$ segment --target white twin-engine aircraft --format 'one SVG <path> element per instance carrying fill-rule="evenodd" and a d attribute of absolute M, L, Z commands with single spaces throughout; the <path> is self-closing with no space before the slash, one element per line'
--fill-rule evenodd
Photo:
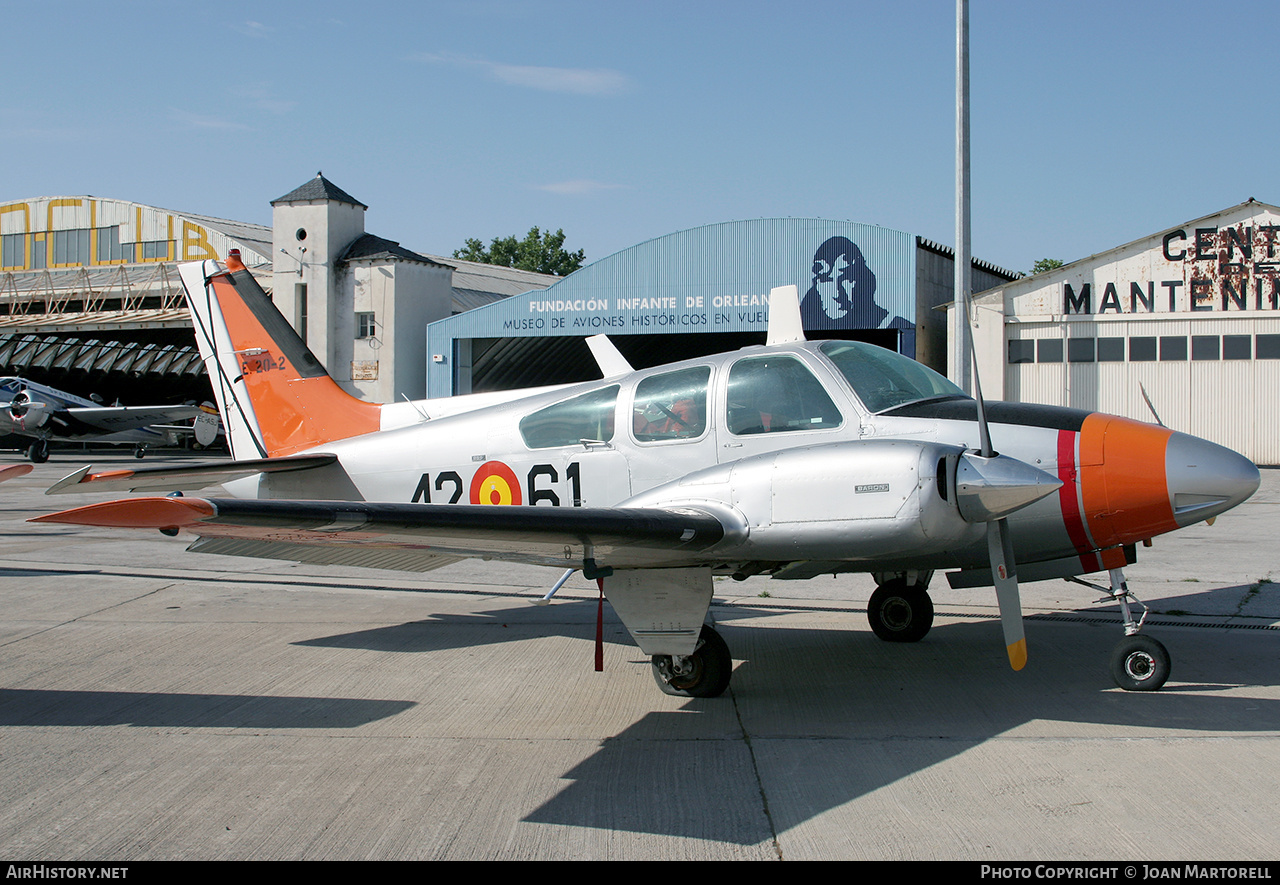
<path fill-rule="evenodd" d="M 975 401 L 943 377 L 904 356 L 860 342 L 804 341 L 795 286 L 773 290 L 767 345 L 636 372 L 603 336 L 589 340 L 605 378 L 571 386 L 390 404 L 362 402 L 339 389 L 234 254 L 223 267 L 213 260 L 181 267 L 191 313 L 236 463 L 72 474 L 49 492 L 115 490 L 179 491 L 223 481 L 232 498 L 144 497 L 101 503 L 40 517 L 36 521 L 194 532 L 196 551 L 419 571 L 477 556 L 580 570 L 595 580 L 651 664 L 658 686 L 668 694 L 712 698 L 727 689 L 732 671 L 730 651 L 706 620 L 716 574 L 796 579 L 843 572 L 870 572 L 879 586 L 868 603 L 870 625 L 882 640 L 917 641 L 930 629 L 934 609 L 926 588 L 934 571 L 948 569 L 952 587 L 996 586 L 1009 661 L 1019 670 L 1028 657 L 1016 582 L 1110 572 L 1109 598 L 1120 604 L 1125 634 L 1110 662 L 1117 685 L 1134 691 L 1159 689 L 1171 666 L 1164 646 L 1140 632 L 1146 610 L 1128 591 L 1121 568 L 1134 560 L 1136 543 L 1213 517 L 1246 500 L 1260 484 L 1257 467 L 1231 450 L 1179 432 L 1114 416 L 1049 406 Z"/>

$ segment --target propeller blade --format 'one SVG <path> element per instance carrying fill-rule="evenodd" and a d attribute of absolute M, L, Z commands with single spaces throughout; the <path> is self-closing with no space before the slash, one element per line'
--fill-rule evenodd
<path fill-rule="evenodd" d="M 1006 519 L 989 522 L 987 535 L 989 554 L 1006 647 L 1011 667 L 1016 671 L 1023 669 L 1027 660 L 1027 648 L 1021 610 L 1019 589 L 1016 574 L 1016 564 Z"/>

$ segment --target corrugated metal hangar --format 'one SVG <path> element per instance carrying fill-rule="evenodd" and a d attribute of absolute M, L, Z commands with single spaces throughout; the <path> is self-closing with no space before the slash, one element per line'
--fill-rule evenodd
<path fill-rule="evenodd" d="M 932 309 L 953 298 L 953 254 L 944 247 L 899 231 L 854 222 L 787 218 L 719 223 L 669 234 L 601 259 L 539 292 L 527 293 L 428 326 L 428 395 L 435 396 L 598 378 L 583 337 L 607 333 L 632 364 L 641 367 L 763 343 L 767 326 L 769 291 L 776 286 L 797 285 L 805 328 L 816 337 L 857 339 L 879 344 L 941 369 L 945 367 L 945 317 Z M 975 285 L 986 287 L 1014 279 L 1017 275 L 977 260 L 973 263 Z"/>
<path fill-rule="evenodd" d="M 994 398 L 1071 406 L 1160 423 L 1229 446 L 1260 464 L 1280 465 L 1280 245 L 1280 209 L 1251 199 L 1243 204 L 1190 221 L 1047 272 L 1001 285 L 975 298 L 975 338 L 984 393 Z"/>

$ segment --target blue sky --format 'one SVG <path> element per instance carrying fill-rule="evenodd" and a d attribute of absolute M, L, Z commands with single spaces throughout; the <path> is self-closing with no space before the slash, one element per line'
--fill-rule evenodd
<path fill-rule="evenodd" d="M 90 194 L 269 225 L 270 202 L 320 171 L 369 207 L 366 229 L 419 251 L 446 256 L 465 241 L 560 227 L 591 261 L 655 236 L 712 222 L 782 216 L 846 219 L 903 230 L 950 245 L 954 239 L 954 3 L 950 0 L 739 2 L 457 0 L 413 3 L 357 2 L 3 2 L 5 87 L 0 90 L 0 201 L 48 195 Z M 1247 200 L 1280 203 L 1280 120 L 1276 41 L 1280 2 L 971 0 L 973 253 L 1000 266 L 1025 271 L 1041 256 L 1073 260 Z"/>

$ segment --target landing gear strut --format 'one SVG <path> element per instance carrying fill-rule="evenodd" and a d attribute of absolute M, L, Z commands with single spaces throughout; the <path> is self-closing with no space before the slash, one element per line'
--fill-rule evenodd
<path fill-rule="evenodd" d="M 1128 588 L 1122 569 L 1110 569 L 1109 574 L 1111 585 L 1110 590 L 1074 577 L 1070 580 L 1107 593 L 1099 602 L 1115 601 L 1120 605 L 1124 627 L 1125 637 L 1114 647 L 1110 664 L 1111 675 L 1117 686 L 1128 691 L 1156 691 L 1164 685 L 1171 672 L 1171 660 L 1167 649 L 1158 640 L 1140 633 L 1149 610 Z M 1141 616 L 1135 620 L 1130 607 L 1130 602 L 1142 608 Z"/>
<path fill-rule="evenodd" d="M 657 655 L 652 656 L 651 663 L 654 680 L 665 694 L 682 697 L 709 698 L 720 696 L 728 686 L 732 672 L 732 659 L 726 644 L 715 629 L 709 625 L 703 625 L 697 646 L 692 654 L 687 656 Z"/>
<path fill-rule="evenodd" d="M 900 575 L 881 581 L 877 578 L 879 585 L 870 598 L 867 612 L 871 628 L 877 637 L 885 641 L 896 642 L 917 642 L 930 631 L 934 614 L 933 604 L 927 592 L 928 574 L 924 574 L 924 581 L 911 582 L 909 577 Z"/>

